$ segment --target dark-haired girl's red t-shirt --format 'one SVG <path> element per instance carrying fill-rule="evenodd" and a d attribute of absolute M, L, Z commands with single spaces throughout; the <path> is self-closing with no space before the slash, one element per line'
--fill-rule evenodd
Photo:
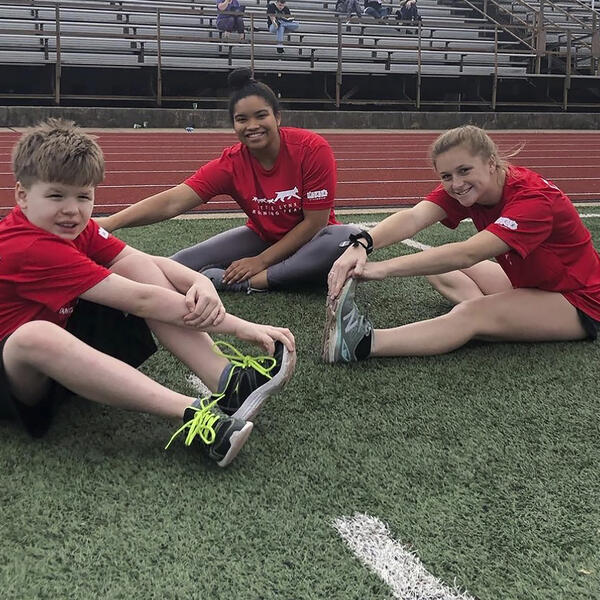
<path fill-rule="evenodd" d="M 562 293 L 569 302 L 596 320 L 600 320 L 600 258 L 593 245 L 590 234 L 569 198 L 555 185 L 530 169 L 511 166 L 507 175 L 501 200 L 497 205 L 490 207 L 475 204 L 467 209 L 446 193 L 441 184 L 425 198 L 443 208 L 447 216 L 441 223 L 453 229 L 465 218 L 471 218 L 478 231 L 487 230 L 502 239 L 511 249 L 496 258 L 515 288 L 533 288 Z"/>
<path fill-rule="evenodd" d="M 332 150 L 327 141 L 318 134 L 302 129 L 284 127 L 280 129 L 281 142 L 279 154 L 272 170 L 264 169 L 243 144 L 239 143 L 224 150 L 220 158 L 211 161 L 201 167 L 190 177 L 183 182 L 193 189 L 204 202 L 218 195 L 226 194 L 232 197 L 248 217 L 247 226 L 255 232 L 265 241 L 271 243 L 276 242 L 303 220 L 303 211 L 330 209 L 328 224 L 338 224 L 333 210 L 336 187 L 336 165 Z"/>

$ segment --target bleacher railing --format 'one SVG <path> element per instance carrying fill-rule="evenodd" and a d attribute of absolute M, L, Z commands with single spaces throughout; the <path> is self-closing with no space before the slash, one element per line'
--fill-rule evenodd
<path fill-rule="evenodd" d="M 437 24 L 428 22 L 429 37 L 425 35 L 422 23 L 400 25 L 406 29 L 413 29 L 416 35 L 404 38 L 388 36 L 391 25 L 372 20 L 345 24 L 347 17 L 329 13 L 301 10 L 294 11 L 303 23 L 334 25 L 335 34 L 324 34 L 322 43 L 308 43 L 303 40 L 310 35 L 300 30 L 287 39 L 286 48 L 295 51 L 281 60 L 262 61 L 259 68 L 257 51 L 275 47 L 274 35 L 269 41 L 257 40 L 255 33 L 257 23 L 266 21 L 265 6 L 249 6 L 245 16 L 249 24 L 249 44 L 224 39 L 214 26 L 217 13 L 215 5 L 191 0 L 185 3 L 165 0 L 151 3 L 140 1 L 15 0 L 0 2 L 0 6 L 27 7 L 31 16 L 21 29 L 5 27 L 0 18 L 0 42 L 3 36 L 34 36 L 38 41 L 46 64 L 54 65 L 53 102 L 58 105 L 66 97 L 61 91 L 61 80 L 66 50 L 63 42 L 74 38 L 83 42 L 118 40 L 127 41 L 138 65 L 156 65 L 156 92 L 153 100 L 158 107 L 166 101 L 181 100 L 216 102 L 218 98 L 165 97 L 163 90 L 163 74 L 168 57 L 165 47 L 171 42 L 194 45 L 206 44 L 218 47 L 228 69 L 246 62 L 252 71 L 298 72 L 298 57 L 307 58 L 305 66 L 314 71 L 327 62 L 319 58 L 319 52 L 328 51 L 336 57 L 327 68 L 335 72 L 335 105 L 337 109 L 346 101 L 341 93 L 344 76 L 353 72 L 369 72 L 369 55 L 383 56 L 385 71 L 393 72 L 395 66 L 404 65 L 416 55 L 414 67 L 417 83 L 414 104 L 418 110 L 422 107 L 422 80 L 436 71 L 425 71 L 424 66 L 441 57 L 440 67 L 448 67 L 449 56 L 453 56 L 457 74 L 468 73 L 469 63 L 477 64 L 478 56 L 489 65 L 492 82 L 491 109 L 498 107 L 498 86 L 501 79 L 509 76 L 501 72 L 506 61 L 518 60 L 525 65 L 523 75 L 540 73 L 541 58 L 564 58 L 566 66 L 563 75 L 564 94 L 563 107 L 567 108 L 570 82 L 577 65 L 577 49 L 573 45 L 573 33 L 567 30 L 566 49 L 548 50 L 543 38 L 552 28 L 537 22 L 530 24 L 522 20 L 514 24 L 501 23 L 486 15 L 469 0 L 464 3 L 485 16 L 472 26 L 492 44 L 492 50 L 480 51 L 466 40 L 451 38 L 452 31 L 469 29 L 468 18 L 458 26 L 441 21 L 437 29 L 451 32 L 445 37 L 432 37 Z M 66 10 L 81 10 L 90 17 L 88 21 L 75 23 L 63 17 Z M 185 27 L 168 25 L 168 16 L 190 16 L 190 33 Z M 94 18 L 94 14 L 108 10 L 114 13 L 114 22 L 108 23 Z M 199 28 L 192 24 L 191 18 L 207 22 L 203 38 L 198 35 Z M 355 63 L 345 57 L 347 51 L 363 52 L 364 56 Z M 123 52 L 114 52 L 114 66 L 123 66 Z M 88 26 L 114 26 L 111 31 L 89 31 Z M 595 59 L 596 75 L 598 67 L 597 57 L 590 46 L 590 53 Z M 149 22 L 140 22 L 139 17 L 152 18 Z M 215 62 L 215 67 L 223 69 L 223 64 Z M 34 24 L 34 29 L 27 29 L 26 24 Z M 45 11 L 52 10 L 52 19 Z M 182 51 L 181 61 L 185 62 L 185 55 Z M 485 1 L 497 4 L 496 0 Z"/>

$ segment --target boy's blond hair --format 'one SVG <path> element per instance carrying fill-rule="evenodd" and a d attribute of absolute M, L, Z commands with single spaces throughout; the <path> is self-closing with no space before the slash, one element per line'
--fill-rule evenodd
<path fill-rule="evenodd" d="M 77 127 L 74 122 L 61 119 L 50 118 L 25 131 L 12 151 L 13 172 L 17 181 L 27 189 L 37 182 L 58 183 L 76 186 L 97 186 L 104 179 L 104 159 L 102 151 L 93 136 L 87 134 Z"/>

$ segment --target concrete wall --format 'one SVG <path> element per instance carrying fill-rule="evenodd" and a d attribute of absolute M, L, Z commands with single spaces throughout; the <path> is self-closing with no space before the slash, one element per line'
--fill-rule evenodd
<path fill-rule="evenodd" d="M 473 112 L 429 112 L 307 111 L 285 110 L 283 114 L 283 124 L 314 129 L 392 129 L 417 130 L 426 129 L 441 130 L 469 123 L 489 129 L 574 129 L 591 130 L 600 129 L 600 113 L 537 113 L 517 112 L 513 113 Z M 214 109 L 206 110 L 130 108 L 46 107 L 0 106 L 0 127 L 26 127 L 50 116 L 70 118 L 83 127 L 132 128 L 133 124 L 147 122 L 149 128 L 183 128 L 190 126 L 197 128 L 230 128 L 227 111 Z"/>

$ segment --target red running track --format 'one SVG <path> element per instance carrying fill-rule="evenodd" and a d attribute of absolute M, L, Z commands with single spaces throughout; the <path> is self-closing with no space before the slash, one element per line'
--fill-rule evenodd
<path fill-rule="evenodd" d="M 437 132 L 324 132 L 324 136 L 331 144 L 337 160 L 338 169 L 337 208 L 364 208 L 409 206 L 419 201 L 438 183 L 427 159 L 427 148 L 436 136 Z M 96 132 L 106 157 L 106 179 L 96 192 L 96 214 L 108 214 L 180 183 L 204 163 L 219 156 L 223 148 L 236 142 L 235 134 L 226 132 L 163 132 L 144 130 L 118 133 L 101 131 Z M 600 132 L 530 131 L 497 131 L 490 134 L 502 151 L 508 151 L 521 144 L 525 144 L 514 163 L 534 169 L 554 182 L 569 195 L 573 202 L 600 202 L 600 177 L 597 166 L 600 161 Z M 11 131 L 0 132 L 0 215 L 4 215 L 14 204 L 14 179 L 11 172 L 10 151 L 19 134 Z M 227 196 L 219 196 L 197 210 L 204 212 L 237 210 L 237 205 Z"/>

